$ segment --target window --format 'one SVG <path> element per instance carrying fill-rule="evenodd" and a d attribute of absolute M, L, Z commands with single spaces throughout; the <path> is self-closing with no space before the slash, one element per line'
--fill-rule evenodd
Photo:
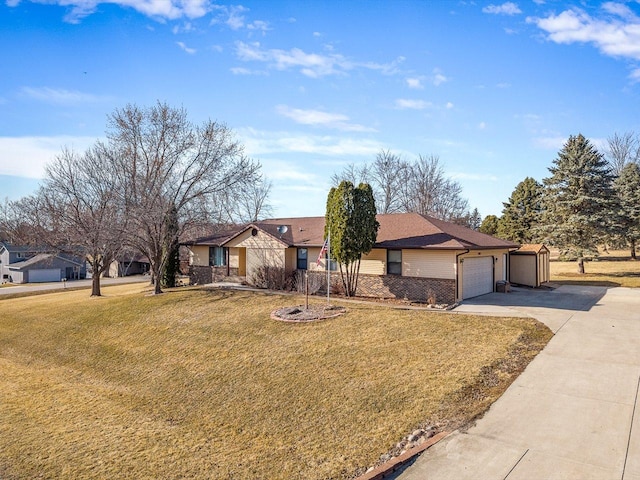
<path fill-rule="evenodd" d="M 402 250 L 387 250 L 387 274 L 392 275 L 402 275 Z"/>
<path fill-rule="evenodd" d="M 308 250 L 305 248 L 298 248 L 297 251 L 297 269 L 301 270 L 305 270 L 309 267 L 307 267 L 308 263 Z"/>
<path fill-rule="evenodd" d="M 227 247 L 209 247 L 209 266 L 226 266 L 227 252 Z"/>

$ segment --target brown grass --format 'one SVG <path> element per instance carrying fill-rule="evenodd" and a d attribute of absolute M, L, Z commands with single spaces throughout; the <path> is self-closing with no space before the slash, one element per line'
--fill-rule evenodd
<path fill-rule="evenodd" d="M 147 296 L 139 284 L 104 288 L 105 298 L 89 298 L 86 291 L 57 293 L 2 301 L 0 332 L 0 478 L 155 478 L 304 479 L 347 478 L 371 465 L 405 435 L 424 423 L 441 422 L 456 426 L 482 413 L 550 338 L 550 331 L 533 320 L 480 317 L 396 310 L 385 307 L 349 304 L 347 315 L 319 323 L 290 324 L 269 320 L 269 313 L 277 307 L 303 303 L 301 298 L 228 291 L 178 290 L 159 296 Z"/>
<path fill-rule="evenodd" d="M 567 262 L 552 261 L 550 265 L 551 280 L 558 283 L 614 287 L 619 286 L 635 288 L 640 287 L 640 261 L 631 260 L 628 251 L 611 251 L 607 252 L 601 251 L 597 260 L 585 261 L 585 274 L 578 274 L 577 261 Z"/>

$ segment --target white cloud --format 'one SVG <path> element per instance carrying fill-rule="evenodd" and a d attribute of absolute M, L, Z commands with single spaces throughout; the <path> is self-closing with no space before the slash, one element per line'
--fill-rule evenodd
<path fill-rule="evenodd" d="M 432 82 L 434 86 L 438 86 L 450 80 L 449 79 L 449 78 L 444 75 L 440 69 L 436 68 L 433 72 Z"/>
<path fill-rule="evenodd" d="M 422 78 L 420 77 L 415 77 L 413 78 L 408 78 L 407 77 L 406 82 L 409 88 L 414 89 L 422 89 L 425 87 L 422 83 Z"/>
<path fill-rule="evenodd" d="M 604 16 L 600 18 L 593 17 L 581 9 L 575 8 L 563 11 L 559 14 L 552 14 L 545 18 L 527 17 L 527 23 L 532 23 L 547 33 L 547 38 L 556 43 L 563 44 L 582 43 L 594 45 L 602 53 L 608 56 L 640 60 L 640 19 L 628 9 L 627 5 L 609 2 L 603 5 Z"/>
<path fill-rule="evenodd" d="M 39 179 L 44 177 L 44 166 L 53 160 L 55 156 L 61 153 L 63 147 L 82 151 L 86 149 L 96 141 L 96 137 L 53 136 L 55 137 L 0 137 L 0 151 L 2 151 L 2 157 L 0 161 L 0 174 Z"/>
<path fill-rule="evenodd" d="M 188 18 L 192 19 L 202 17 L 208 13 L 211 9 L 210 0 L 110 0 L 106 1 L 96 0 L 49 0 L 41 3 L 53 4 L 70 8 L 69 9 L 63 20 L 70 23 L 78 23 L 85 17 L 95 12 L 98 6 L 102 3 L 106 3 L 115 4 L 124 8 L 131 8 L 141 13 L 150 17 L 161 19 L 175 20 L 181 18 Z M 21 0 L 9 0 L 6 4 L 11 7 L 18 5 Z"/>
<path fill-rule="evenodd" d="M 233 30 L 239 30 L 245 26 L 245 17 L 244 13 L 249 11 L 247 8 L 240 5 L 236 6 L 232 5 L 228 6 L 224 5 L 213 5 L 213 9 L 219 13 L 211 23 L 214 24 L 223 23 Z"/>
<path fill-rule="evenodd" d="M 268 73 L 263 71 L 256 70 L 252 70 L 241 67 L 234 67 L 229 70 L 235 75 L 268 75 Z"/>
<path fill-rule="evenodd" d="M 478 124 L 478 129 L 482 130 L 486 129 L 487 126 L 485 122 L 483 121 Z"/>
<path fill-rule="evenodd" d="M 636 68 L 629 74 L 629 78 L 633 83 L 637 83 L 640 82 L 640 68 Z"/>
<path fill-rule="evenodd" d="M 399 57 L 390 63 L 382 64 L 371 62 L 357 63 L 349 60 L 340 54 L 334 53 L 322 54 L 308 53 L 298 48 L 293 48 L 289 50 L 275 49 L 263 49 L 259 42 L 247 43 L 239 41 L 235 44 L 237 57 L 242 61 L 248 62 L 253 61 L 266 63 L 268 67 L 281 71 L 296 69 L 306 76 L 313 78 L 317 78 L 329 75 L 345 75 L 349 71 L 356 68 L 361 68 L 379 71 L 384 74 L 394 74 L 398 72 L 398 65 L 404 61 L 404 57 Z"/>
<path fill-rule="evenodd" d="M 183 42 L 176 42 L 176 43 L 182 50 L 188 54 L 192 55 L 196 53 L 196 49 L 187 47 L 185 43 Z"/>
<path fill-rule="evenodd" d="M 269 66 L 278 70 L 287 70 L 293 68 L 299 69 L 302 74 L 314 78 L 329 75 L 342 73 L 352 68 L 352 64 L 340 55 L 335 54 L 329 55 L 310 54 L 305 52 L 298 48 L 294 48 L 288 51 L 277 49 L 262 49 L 259 43 L 246 43 L 239 41 L 236 44 L 236 54 L 241 61 L 257 61 L 267 63 Z"/>
<path fill-rule="evenodd" d="M 446 109 L 452 109 L 454 108 L 454 104 L 451 102 L 447 102 L 447 104 L 445 106 Z"/>
<path fill-rule="evenodd" d="M 368 156 L 375 155 L 384 145 L 376 141 L 367 139 L 354 139 L 345 137 L 323 136 L 318 136 L 287 132 L 260 131 L 249 128 L 236 130 L 244 145 L 246 153 L 250 156 L 256 156 L 270 154 L 285 154 L 306 153 L 327 156 Z"/>
<path fill-rule="evenodd" d="M 344 131 L 363 132 L 375 131 L 375 130 L 358 124 L 350 123 L 347 115 L 330 113 L 318 110 L 306 110 L 293 108 L 283 105 L 279 105 L 276 109 L 277 113 L 293 120 L 297 123 L 305 125 L 318 126 Z"/>
<path fill-rule="evenodd" d="M 485 13 L 504 15 L 510 15 L 510 16 L 522 13 L 519 7 L 515 3 L 511 2 L 506 2 L 500 5 L 495 5 L 491 4 L 481 10 Z"/>
<path fill-rule="evenodd" d="M 496 85 L 497 88 L 503 89 L 510 88 L 511 86 L 511 84 L 507 82 L 501 82 Z"/>
<path fill-rule="evenodd" d="M 112 97 L 102 96 L 63 89 L 57 89 L 49 87 L 22 87 L 20 91 L 22 95 L 34 100 L 40 101 L 57 105 L 77 105 L 91 103 L 100 103 L 112 101 Z"/>
<path fill-rule="evenodd" d="M 431 106 L 432 104 L 423 100 L 409 99 L 396 99 L 395 104 L 397 109 L 409 109 L 422 110 L 427 108 Z"/>
<path fill-rule="evenodd" d="M 268 31 L 272 29 L 269 26 L 268 22 L 263 21 L 259 20 L 256 20 L 246 25 L 247 29 L 251 31 L 258 31 L 263 33 L 263 36 Z"/>

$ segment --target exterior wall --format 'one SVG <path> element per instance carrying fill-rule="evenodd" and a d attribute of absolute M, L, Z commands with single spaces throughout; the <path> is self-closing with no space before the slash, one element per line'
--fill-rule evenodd
<path fill-rule="evenodd" d="M 247 248 L 246 253 L 246 275 L 249 281 L 254 278 L 260 268 L 264 266 L 276 268 L 280 268 L 284 270 L 285 266 L 285 248 L 276 249 L 264 248 L 259 249 L 255 248 Z"/>
<path fill-rule="evenodd" d="M 322 247 L 308 247 L 308 260 L 307 269 L 310 271 L 326 271 L 326 262 L 323 258 L 320 262 L 320 266 L 316 263 Z"/>
<path fill-rule="evenodd" d="M 190 261 L 191 265 L 198 266 L 209 266 L 209 246 L 190 246 Z"/>
<path fill-rule="evenodd" d="M 215 267 L 191 265 L 189 271 L 190 284 L 195 285 L 202 285 L 224 280 L 227 276 L 227 267 Z M 238 276 L 238 269 L 229 267 L 229 276 Z"/>
<path fill-rule="evenodd" d="M 434 278 L 443 279 L 455 280 L 456 276 L 456 252 L 452 251 L 434 251 L 413 249 L 409 250 L 406 249 L 402 251 L 403 265 L 403 276 Z"/>
<path fill-rule="evenodd" d="M 455 280 L 399 276 L 400 275 L 374 275 L 360 274 L 356 295 L 364 297 L 402 299 L 412 301 L 427 302 L 430 297 L 435 298 L 436 303 L 454 304 L 455 300 Z M 308 271 L 309 276 L 317 276 L 316 284 L 322 285 L 320 291 L 326 292 L 326 273 L 317 271 Z M 331 273 L 331 279 L 332 289 L 340 290 L 342 285 L 339 273 Z M 297 271 L 298 279 L 303 271 Z"/>
<path fill-rule="evenodd" d="M 297 247 L 290 247 L 285 250 L 285 271 L 289 273 L 297 269 Z M 309 257 L 307 257 L 307 261 L 309 264 Z"/>
<path fill-rule="evenodd" d="M 17 271 L 8 271 L 9 278 L 8 280 L 13 283 L 26 283 L 27 281 L 27 275 L 24 274 L 27 272 Z"/>
<path fill-rule="evenodd" d="M 541 251 L 539 254 L 514 254 L 510 256 L 510 279 L 512 283 L 534 287 L 538 287 L 542 284 L 550 281 L 550 252 Z"/>
<path fill-rule="evenodd" d="M 536 276 L 536 269 L 537 255 L 533 254 L 529 255 L 516 254 L 518 255 L 511 255 L 510 262 L 510 281 L 515 284 L 535 287 L 539 286 Z"/>
<path fill-rule="evenodd" d="M 538 277 L 540 284 L 550 282 L 550 252 L 541 252 L 538 257 L 539 264 L 538 269 L 539 274 Z"/>
<path fill-rule="evenodd" d="M 236 247 L 232 247 L 228 249 L 228 259 L 229 267 L 232 268 L 238 269 L 240 265 L 240 249 Z"/>
<path fill-rule="evenodd" d="M 463 285 L 464 263 L 460 263 L 460 259 L 493 256 L 494 258 L 494 270 L 493 274 L 494 282 L 494 291 L 495 289 L 495 282 L 502 279 L 503 274 L 504 254 L 510 251 L 507 249 L 493 249 L 489 250 L 473 250 L 458 257 L 458 262 L 456 266 L 458 273 L 458 287 L 457 298 L 459 299 L 464 298 L 463 293 Z M 454 257 L 456 253 L 462 253 L 460 252 L 454 252 Z"/>
<path fill-rule="evenodd" d="M 371 275 L 385 275 L 386 273 L 387 249 L 372 249 L 370 253 L 362 257 L 360 267 L 360 274 Z"/>

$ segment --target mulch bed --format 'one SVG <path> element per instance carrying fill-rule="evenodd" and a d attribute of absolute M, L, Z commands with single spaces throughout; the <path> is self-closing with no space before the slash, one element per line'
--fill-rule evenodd
<path fill-rule="evenodd" d="M 299 323 L 302 322 L 310 322 L 323 320 L 340 316 L 346 312 L 346 308 L 341 306 L 329 305 L 310 305 L 308 309 L 301 305 L 302 306 L 284 307 L 276 310 L 271 313 L 271 318 L 279 321 Z"/>

